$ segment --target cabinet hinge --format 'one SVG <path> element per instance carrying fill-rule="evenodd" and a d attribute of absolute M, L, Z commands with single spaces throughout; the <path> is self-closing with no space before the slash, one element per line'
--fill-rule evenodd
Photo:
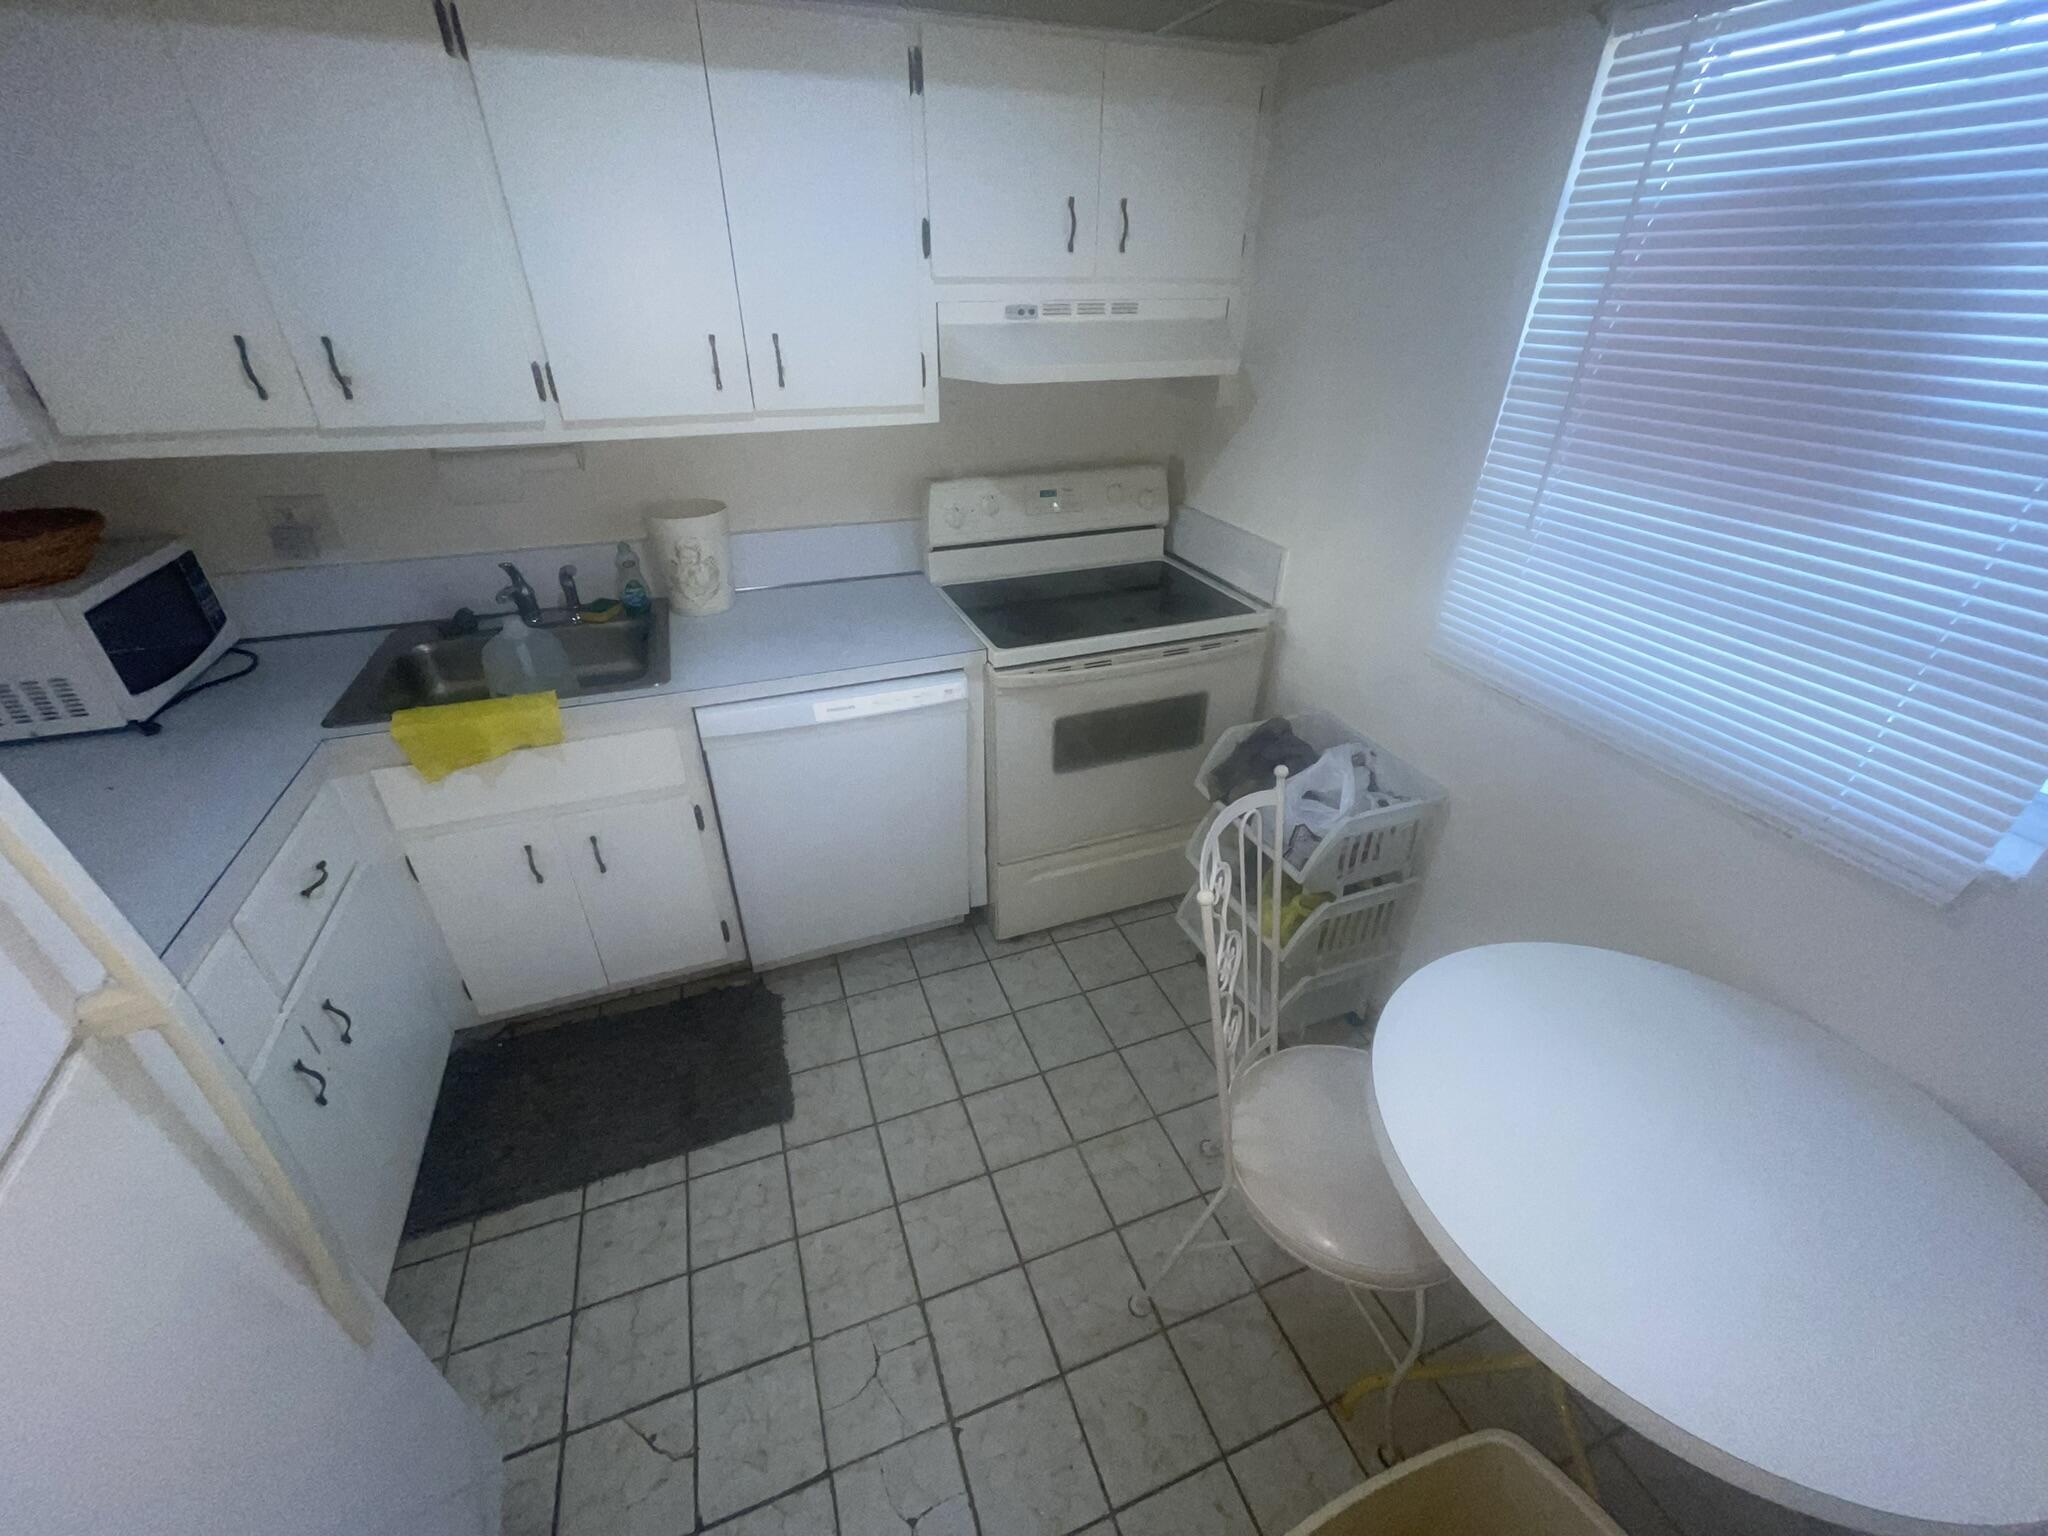
<path fill-rule="evenodd" d="M 921 220 L 921 243 L 923 256 L 928 259 L 931 255 L 931 228 L 930 219 L 927 217 Z"/>
<path fill-rule="evenodd" d="M 433 0 L 433 9 L 439 32 L 446 54 L 451 57 L 457 57 L 454 38 L 444 0 Z"/>
<path fill-rule="evenodd" d="M 722 937 L 725 942 L 729 944 L 731 940 L 731 932 L 729 924 L 726 920 L 721 919 L 720 924 Z"/>
<path fill-rule="evenodd" d="M 415 869 L 410 860 L 409 856 L 401 856 L 409 875 L 416 884 L 418 883 L 418 877 Z"/>
<path fill-rule="evenodd" d="M 696 826 L 699 831 L 706 830 L 706 820 L 700 805 L 693 805 L 693 812 Z"/>
<path fill-rule="evenodd" d="M 922 95 L 924 91 L 924 71 L 921 45 L 912 45 L 909 49 L 909 90 L 912 95 Z"/>

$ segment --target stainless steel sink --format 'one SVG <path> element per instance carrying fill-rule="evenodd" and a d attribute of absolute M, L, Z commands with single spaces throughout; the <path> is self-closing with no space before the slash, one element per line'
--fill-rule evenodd
<path fill-rule="evenodd" d="M 503 623 L 520 622 L 511 618 L 486 622 L 472 633 L 450 635 L 437 623 L 412 623 L 392 629 L 322 722 L 328 728 L 383 722 L 399 709 L 474 701 L 490 697 L 482 666 L 482 648 Z M 542 626 L 562 642 L 577 678 L 576 685 L 560 696 L 581 698 L 662 685 L 670 677 L 666 615 L 658 608 L 645 616 L 602 624 L 551 622 Z"/>

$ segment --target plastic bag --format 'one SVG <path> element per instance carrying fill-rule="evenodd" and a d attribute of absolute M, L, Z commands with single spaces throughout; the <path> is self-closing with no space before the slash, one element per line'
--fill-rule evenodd
<path fill-rule="evenodd" d="M 1367 810 L 1384 809 L 1406 798 L 1380 789 L 1377 777 L 1375 751 L 1361 743 L 1351 742 L 1328 749 L 1312 764 L 1287 782 L 1284 855 L 1297 865 L 1303 864 L 1321 840 L 1346 819 Z"/>

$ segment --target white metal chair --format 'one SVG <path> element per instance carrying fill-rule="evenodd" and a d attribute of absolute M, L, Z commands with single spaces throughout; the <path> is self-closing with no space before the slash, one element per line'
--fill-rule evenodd
<path fill-rule="evenodd" d="M 1373 1143 L 1365 1118 L 1371 1093 L 1371 1053 L 1348 1045 L 1305 1045 L 1279 1050 L 1281 912 L 1286 900 L 1279 850 L 1284 837 L 1285 769 L 1280 769 L 1273 789 L 1246 796 L 1227 807 L 1212 826 L 1201 851 L 1197 892 L 1207 969 L 1224 1181 L 1158 1273 L 1131 1301 L 1141 1314 L 1221 1203 L 1235 1190 L 1266 1235 L 1300 1262 L 1342 1283 L 1395 1368 L 1386 1383 L 1386 1437 L 1381 1459 L 1394 1460 L 1394 1395 L 1421 1355 L 1427 1317 L 1426 1289 L 1449 1273 L 1409 1216 Z M 1414 1319 L 1407 1346 L 1395 1349 L 1364 1291 L 1407 1291 L 1413 1295 Z"/>

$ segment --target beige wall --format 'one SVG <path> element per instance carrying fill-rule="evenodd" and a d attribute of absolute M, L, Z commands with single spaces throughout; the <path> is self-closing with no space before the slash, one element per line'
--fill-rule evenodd
<path fill-rule="evenodd" d="M 1290 545 L 1279 681 L 1285 698 L 1327 704 L 1446 782 L 1453 804 L 1406 963 L 1481 942 L 1534 938 L 1587 942 L 1653 955 L 1744 986 L 1813 1015 L 1925 1084 L 2048 1190 L 2048 877 L 2017 890 L 1985 888 L 1940 911 L 1794 842 L 1432 661 L 1425 653 L 1446 561 L 1463 524 L 1604 38 L 1587 4 L 1547 0 L 1400 0 L 1299 46 L 1285 58 L 1274 158 L 1261 217 L 1245 379 L 1188 459 L 1188 495 L 1196 505 Z"/>
<path fill-rule="evenodd" d="M 331 506 L 334 538 L 322 549 L 322 560 L 369 560 L 514 549 L 640 535 L 643 506 L 662 499 L 708 497 L 728 502 L 735 530 L 758 530 L 921 516 L 926 482 L 934 478 L 1055 466 L 1178 459 L 1217 397 L 1211 380 L 1049 386 L 942 385 L 942 421 L 937 425 L 716 436 L 585 445 L 583 468 L 510 475 L 501 456 L 485 470 L 423 451 L 246 456 L 49 466 L 0 483 L 0 506 L 84 504 L 107 512 L 114 532 L 178 532 L 190 537 L 214 570 L 231 571 L 274 567 L 261 497 L 320 492 Z"/>

